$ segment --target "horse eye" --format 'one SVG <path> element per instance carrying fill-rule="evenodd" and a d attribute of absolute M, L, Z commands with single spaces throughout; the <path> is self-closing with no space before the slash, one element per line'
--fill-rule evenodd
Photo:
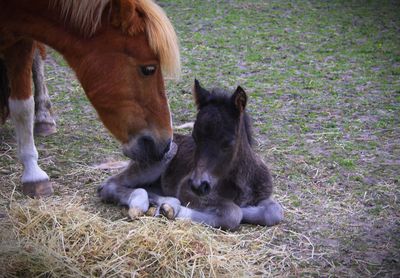
<path fill-rule="evenodd" d="M 147 65 L 145 66 L 140 66 L 141 73 L 146 76 L 149 76 L 154 74 L 156 70 L 156 66 L 154 65 Z"/>

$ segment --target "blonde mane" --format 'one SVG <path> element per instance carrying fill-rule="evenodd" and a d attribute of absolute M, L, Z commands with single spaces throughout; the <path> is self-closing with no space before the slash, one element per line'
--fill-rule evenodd
<path fill-rule="evenodd" d="M 174 29 L 170 21 L 163 10 L 151 0 L 125 0 L 134 2 L 135 6 L 139 8 L 142 14 L 145 25 L 145 30 L 148 38 L 149 44 L 152 49 L 159 57 L 164 74 L 170 77 L 175 78 L 179 77 L 180 71 L 180 56 L 178 40 Z M 93 36 L 100 26 L 104 10 L 112 0 L 54 0 L 54 4 L 60 10 L 61 16 L 65 21 L 81 32 L 82 35 L 88 37 Z"/>

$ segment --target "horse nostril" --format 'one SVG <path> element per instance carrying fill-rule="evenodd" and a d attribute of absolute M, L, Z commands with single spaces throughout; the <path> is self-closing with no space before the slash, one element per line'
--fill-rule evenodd
<path fill-rule="evenodd" d="M 168 141 L 166 146 L 164 150 L 163 149 L 163 154 L 167 154 L 170 150 L 172 141 L 170 138 L 169 141 Z"/>
<path fill-rule="evenodd" d="M 172 141 L 171 139 L 164 143 L 159 142 L 161 143 L 156 144 L 156 143 L 152 137 L 148 136 L 143 136 L 138 139 L 138 144 L 143 153 L 145 158 L 146 157 L 152 161 L 158 161 L 162 159 L 170 150 Z"/>
<path fill-rule="evenodd" d="M 203 181 L 200 186 L 199 189 L 199 191 L 203 194 L 201 195 L 205 195 L 209 193 L 210 191 L 210 187 L 211 189 L 209 182 L 205 181 Z"/>
<path fill-rule="evenodd" d="M 140 138 L 139 137 L 138 143 L 140 146 L 146 149 L 146 151 L 153 151 L 153 150 L 155 146 L 154 140 L 149 136 L 144 136 Z"/>

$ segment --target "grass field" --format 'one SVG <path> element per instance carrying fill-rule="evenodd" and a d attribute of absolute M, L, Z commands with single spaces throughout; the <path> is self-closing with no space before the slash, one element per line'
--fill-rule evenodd
<path fill-rule="evenodd" d="M 252 252 L 261 259 L 256 260 L 243 258 L 244 271 L 231 273 L 212 271 L 202 271 L 201 266 L 193 272 L 163 272 L 163 265 L 155 269 L 160 272 L 137 272 L 139 276 L 183 275 L 188 276 L 246 276 L 245 269 L 255 270 L 246 274 L 256 276 L 400 277 L 400 14 L 400 1 L 200 1 L 178 0 L 174 1 L 159 1 L 173 22 L 180 40 L 182 61 L 182 77 L 178 82 L 167 80 L 168 93 L 175 126 L 195 119 L 195 110 L 191 94 L 192 83 L 195 77 L 206 87 L 218 86 L 233 89 L 240 84 L 250 96 L 248 110 L 253 120 L 257 151 L 269 166 L 273 174 L 276 198 L 285 208 L 285 222 L 273 228 L 244 226 L 236 233 L 227 234 L 198 225 L 187 223 L 169 223 L 162 219 L 146 219 L 132 223 L 126 222 L 119 208 L 102 204 L 96 195 L 96 186 L 116 171 L 96 169 L 92 166 L 103 162 L 123 159 L 119 145 L 102 126 L 70 69 L 58 54 L 51 51 L 46 63 L 47 81 L 56 116 L 58 133 L 46 138 L 37 138 L 36 142 L 40 155 L 40 164 L 56 184 L 55 196 L 44 201 L 51 206 L 74 198 L 83 211 L 96 212 L 105 221 L 122 221 L 123 225 L 159 227 L 153 233 L 156 238 L 164 229 L 196 227 L 196 232 L 207 234 L 200 240 L 218 243 L 217 236 L 236 237 L 229 252 L 220 249 L 218 256 L 222 257 L 233 251 Z M 0 257 L 4 269 L 0 276 L 34 276 L 46 271 L 54 276 L 62 276 L 55 266 L 28 269 L 20 266 L 24 264 L 36 265 L 34 261 L 25 259 L 13 264 L 7 262 L 19 254 L 17 249 L 38 242 L 32 234 L 21 233 L 12 218 L 21 215 L 8 208 L 20 205 L 33 211 L 44 204 L 28 200 L 19 193 L 19 180 L 22 168 L 16 158 L 16 146 L 11 125 L 0 126 L 0 214 L 2 227 Z M 85 276 L 100 275 L 105 272 L 89 272 L 81 268 L 73 274 Z M 70 269 L 85 264 L 71 258 Z M 49 249 L 42 241 L 42 254 Z"/>

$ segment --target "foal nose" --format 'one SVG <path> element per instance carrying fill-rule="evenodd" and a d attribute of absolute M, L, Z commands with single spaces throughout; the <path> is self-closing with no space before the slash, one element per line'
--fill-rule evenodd
<path fill-rule="evenodd" d="M 197 195 L 202 196 L 209 194 L 211 187 L 209 182 L 207 181 L 201 181 L 200 184 L 195 184 L 197 183 L 192 180 L 194 179 L 189 179 L 189 181 L 188 182 L 193 192 L 195 192 Z"/>

